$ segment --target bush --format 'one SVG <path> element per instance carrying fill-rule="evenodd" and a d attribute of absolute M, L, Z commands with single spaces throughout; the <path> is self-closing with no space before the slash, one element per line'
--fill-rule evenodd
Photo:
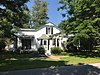
<path fill-rule="evenodd" d="M 51 49 L 51 53 L 55 54 L 59 54 L 64 51 L 60 48 L 58 47 L 52 47 Z"/>
<path fill-rule="evenodd" d="M 39 55 L 38 51 L 32 51 L 31 55 L 32 53 L 32 55 L 38 57 L 36 56 L 40 56 Z"/>
<path fill-rule="evenodd" d="M 68 53 L 66 52 L 61 52 L 60 55 L 68 55 Z"/>
<path fill-rule="evenodd" d="M 100 50 L 100 46 L 98 46 L 94 48 L 97 50 Z"/>
<path fill-rule="evenodd" d="M 2 39 L 0 42 L 0 50 L 5 49 L 6 45 L 6 44 Z"/>
<path fill-rule="evenodd" d="M 45 50 L 43 46 L 40 46 L 38 49 L 39 54 L 43 54 L 44 55 L 45 54 Z"/>
<path fill-rule="evenodd" d="M 95 48 L 94 46 L 94 50 L 97 50 L 95 51 L 100 52 L 100 46 L 96 46 Z"/>

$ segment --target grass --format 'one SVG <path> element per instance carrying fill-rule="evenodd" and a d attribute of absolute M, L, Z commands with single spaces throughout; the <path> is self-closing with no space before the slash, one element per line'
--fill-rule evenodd
<path fill-rule="evenodd" d="M 69 54 L 67 53 L 68 54 L 60 58 L 60 60 L 55 60 L 45 57 L 35 57 L 31 54 L 4 54 L 0 59 L 0 71 L 7 71 L 18 70 L 29 69 L 40 68 L 44 68 L 49 67 L 49 68 L 53 66 L 53 67 L 60 66 L 69 66 L 82 64 L 95 63 L 99 63 L 100 61 L 100 57 L 85 57 L 77 56 L 74 54 L 73 56 L 70 52 Z"/>
<path fill-rule="evenodd" d="M 69 61 L 65 64 L 75 65 L 82 64 L 84 64 L 97 63 L 100 63 L 100 58 L 84 58 L 73 56 L 68 56 L 70 57 L 65 57 L 61 58 L 61 60 L 65 61 Z"/>

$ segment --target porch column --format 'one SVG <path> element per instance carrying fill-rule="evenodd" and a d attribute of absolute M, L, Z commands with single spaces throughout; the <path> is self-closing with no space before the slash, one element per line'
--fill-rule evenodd
<path fill-rule="evenodd" d="M 48 52 L 50 56 L 51 54 L 51 49 L 50 45 L 50 41 L 49 38 L 47 44 L 48 42 L 47 46 L 48 44 Z"/>
<path fill-rule="evenodd" d="M 61 42 L 62 42 L 61 37 L 59 39 L 59 46 L 62 50 L 63 48 Z"/>
<path fill-rule="evenodd" d="M 18 44 L 17 42 L 18 47 L 22 47 L 21 39 L 17 38 Z"/>
<path fill-rule="evenodd" d="M 51 55 L 50 43 L 50 40 L 48 38 L 46 41 L 47 44 L 44 46 L 46 46 L 45 50 L 46 49 L 45 55 L 47 56 Z"/>
<path fill-rule="evenodd" d="M 32 37 L 31 42 L 31 49 L 35 48 L 34 47 L 34 39 Z"/>
<path fill-rule="evenodd" d="M 57 46 L 57 38 L 55 38 L 56 40 L 56 48 Z"/>

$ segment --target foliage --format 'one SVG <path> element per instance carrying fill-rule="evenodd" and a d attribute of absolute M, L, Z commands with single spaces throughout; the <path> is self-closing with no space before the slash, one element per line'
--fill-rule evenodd
<path fill-rule="evenodd" d="M 30 0 L 20 0 L 20 1 L 19 0 L 2 0 L 0 1 L 0 6 L 2 6 L 0 7 L 0 13 L 2 13 L 0 14 L 1 19 L 0 20 L 2 20 L 3 18 L 6 18 L 8 22 L 10 22 L 11 24 L 14 24 L 16 26 L 22 27 L 22 24 L 25 23 L 25 21 L 27 21 L 27 18 L 26 17 L 28 13 L 27 13 L 27 10 L 28 10 L 27 6 L 24 4 Z M 2 17 L 4 17 L 2 18 Z"/>
<path fill-rule="evenodd" d="M 47 19 L 48 21 L 47 12 L 48 9 L 47 8 L 47 3 L 45 1 L 39 0 L 34 0 L 34 3 L 32 12 L 32 16 L 33 26 L 34 24 L 33 28 L 37 29 L 38 28 L 42 25 L 46 24 Z"/>
<path fill-rule="evenodd" d="M 0 53 L 2 49 L 3 50 L 5 48 L 6 44 L 4 40 L 0 40 Z"/>
<path fill-rule="evenodd" d="M 94 49 L 100 52 L 100 46 L 96 46 L 95 48 L 94 46 Z"/>
<path fill-rule="evenodd" d="M 44 55 L 45 54 L 45 50 L 43 46 L 40 46 L 38 49 L 39 54 L 43 54 Z"/>
<path fill-rule="evenodd" d="M 68 53 L 66 52 L 61 52 L 60 55 L 67 56 L 68 56 Z"/>
<path fill-rule="evenodd" d="M 60 48 L 58 47 L 52 47 L 51 49 L 51 53 L 55 54 L 59 54 L 64 51 Z"/>
<path fill-rule="evenodd" d="M 0 38 L 9 37 L 7 38 L 11 37 L 11 31 L 12 27 L 10 22 L 7 21 L 7 19 L 2 17 L 2 20 L 0 20 Z"/>
<path fill-rule="evenodd" d="M 17 0 L 19 1 L 15 0 L 1 0 L 0 3 L 0 31 L 1 29 L 0 35 L 4 37 L 11 37 L 13 27 L 14 28 L 16 27 L 14 26 L 23 27 L 24 24 L 27 24 L 28 26 L 29 20 L 30 18 L 28 9 L 26 5 L 24 4 L 29 0 L 19 0 L 21 1 Z"/>
<path fill-rule="evenodd" d="M 82 48 L 82 45 L 84 49 L 88 50 L 92 50 L 93 48 L 94 42 L 96 37 L 100 38 L 100 6 L 99 2 L 100 2 L 99 0 L 91 0 L 93 1 L 89 0 L 60 0 L 59 4 L 60 3 L 63 5 L 58 9 L 61 10 L 59 9 L 63 10 L 67 10 L 66 11 L 67 14 L 64 14 L 68 16 L 68 19 L 60 24 L 60 27 L 64 27 L 63 28 L 68 36 L 68 34 L 74 34 L 74 38 L 73 36 L 72 40 L 68 41 L 76 45 L 79 45 L 79 40 Z"/>
<path fill-rule="evenodd" d="M 12 39 L 13 33 L 17 32 L 17 28 L 22 27 L 24 27 L 25 24 L 28 25 L 30 17 L 29 15 L 29 11 L 25 3 L 26 3 L 30 0 L 0 0 L 0 39 L 5 40 L 1 43 L 6 42 L 6 46 L 8 43 L 8 39 Z"/>

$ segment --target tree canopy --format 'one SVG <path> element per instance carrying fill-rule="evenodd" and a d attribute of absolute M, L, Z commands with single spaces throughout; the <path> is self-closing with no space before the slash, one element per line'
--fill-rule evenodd
<path fill-rule="evenodd" d="M 92 49 L 93 47 L 94 42 L 96 38 L 100 38 L 100 0 L 60 0 L 59 4 L 60 3 L 63 5 L 59 8 L 57 9 L 60 10 L 66 10 L 66 13 L 68 14 L 63 14 L 63 16 L 67 15 L 70 17 L 67 20 L 61 23 L 59 27 L 63 27 L 67 35 L 68 34 L 74 34 L 73 40 L 72 38 L 70 41 L 71 42 L 75 45 L 78 45 L 80 40 L 81 46 L 82 48 L 82 46 L 86 48 L 84 49 Z M 61 26 L 61 24 L 62 24 L 64 25 Z"/>
<path fill-rule="evenodd" d="M 26 3 L 30 0 L 0 0 L 0 45 L 1 45 L 5 43 L 4 41 L 8 41 L 4 38 L 9 38 L 10 40 L 13 31 L 11 30 L 16 28 L 19 27 L 24 27 L 25 24 L 29 25 L 28 24 L 30 18 L 28 9 L 25 3 Z M 4 45 L 0 47 L 0 48 L 3 47 L 4 47 Z"/>
<path fill-rule="evenodd" d="M 29 0 L 0 0 L 0 5 L 1 7 L 0 7 L 0 17 L 1 17 L 1 19 L 0 20 L 2 20 L 3 18 L 6 18 L 8 22 L 10 22 L 16 26 L 22 27 L 23 21 L 26 21 L 26 19 L 25 18 L 27 13 L 26 13 L 26 11 L 23 10 L 28 10 L 27 6 L 25 4 L 27 1 L 29 1 Z M 2 17 L 4 17 L 2 18 Z M 25 16 L 25 17 L 24 17 Z"/>
<path fill-rule="evenodd" d="M 46 23 L 49 18 L 47 16 L 47 11 L 48 11 L 47 7 L 47 3 L 45 1 L 41 0 L 34 0 L 34 3 L 32 13 L 32 18 L 33 24 L 34 26 L 32 27 L 36 29 L 42 25 L 46 24 Z"/>

